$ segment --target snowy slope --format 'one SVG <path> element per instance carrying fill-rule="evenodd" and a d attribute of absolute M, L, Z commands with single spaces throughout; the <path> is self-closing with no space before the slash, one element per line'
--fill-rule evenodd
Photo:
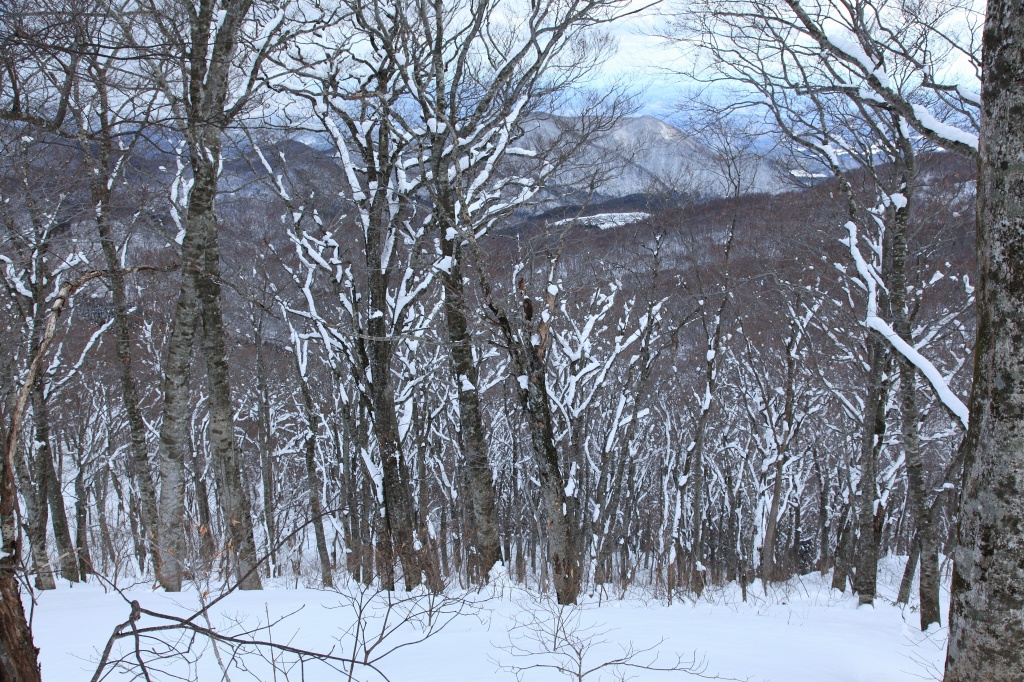
<path fill-rule="evenodd" d="M 559 227 L 571 224 L 576 224 L 601 230 L 607 230 L 638 222 L 650 218 L 651 214 L 644 212 L 621 212 L 617 213 L 602 213 L 565 219 L 550 223 L 551 227 Z"/>
<path fill-rule="evenodd" d="M 680 657 L 702 661 L 705 674 L 754 681 L 791 682 L 909 682 L 933 677 L 944 659 L 945 629 L 923 635 L 915 629 L 916 613 L 881 603 L 874 608 L 857 608 L 855 599 L 830 591 L 822 578 L 809 576 L 771 591 L 767 598 L 752 586 L 747 604 L 742 602 L 736 587 L 708 592 L 700 602 L 667 604 L 651 599 L 601 600 L 594 597 L 572 614 L 579 617 L 578 631 L 592 640 L 584 662 L 590 667 L 622 655 L 623 647 L 654 648 L 634 661 L 667 665 Z M 509 630 L 516 621 L 551 618 L 553 607 L 517 588 L 505 588 L 496 594 L 492 590 L 465 595 L 474 604 L 429 640 L 398 650 L 380 659 L 378 667 L 390 680 L 412 682 L 469 682 L 517 679 L 510 666 L 523 667 L 556 661 L 550 651 L 519 658 L 508 653 Z M 259 592 L 235 593 L 214 608 L 211 623 L 219 632 L 230 633 L 282 618 L 270 631 L 257 632 L 258 637 L 306 648 L 350 654 L 352 639 L 346 632 L 354 620 L 350 589 L 344 593 L 284 587 Z M 44 679 L 68 681 L 91 679 L 98 654 L 115 625 L 128 619 L 129 606 L 120 595 L 90 585 L 41 594 L 34 614 L 37 643 L 41 648 Z M 169 595 L 142 587 L 125 591 L 125 598 L 138 600 L 143 608 L 184 615 L 197 606 L 197 592 Z M 210 646 L 200 641 L 192 650 L 199 663 L 195 670 L 182 661 L 156 661 L 152 668 L 203 680 L 220 680 L 224 676 Z M 254 653 L 233 660 L 230 648 L 222 644 L 218 652 L 231 680 L 276 679 L 268 661 Z M 634 680 L 695 679 L 681 673 L 623 669 Z M 422 630 L 403 625 L 376 652 L 419 637 Z M 311 662 L 306 667 L 306 680 L 345 679 L 340 673 Z M 522 670 L 522 680 L 552 681 L 566 678 L 549 668 Z M 879 578 L 892 589 L 900 574 L 892 562 Z M 372 625 L 379 626 L 384 612 L 378 599 Z M 614 679 L 610 668 L 585 679 Z M 356 679 L 384 679 L 364 669 Z M 294 668 L 288 678 L 279 671 L 276 680 L 300 679 Z M 156 623 L 145 615 L 137 625 L 142 628 Z M 537 650 L 537 643 L 515 640 Z M 153 679 L 170 679 L 166 675 L 154 674 Z"/>

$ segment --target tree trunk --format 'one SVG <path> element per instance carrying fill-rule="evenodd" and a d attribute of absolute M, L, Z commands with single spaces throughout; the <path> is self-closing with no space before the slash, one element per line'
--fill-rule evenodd
<path fill-rule="evenodd" d="M 367 337 L 365 341 L 367 382 L 372 416 L 372 427 L 377 441 L 382 469 L 383 499 L 386 512 L 384 523 L 389 540 L 378 536 L 378 570 L 384 569 L 379 563 L 396 554 L 401 562 L 406 589 L 410 591 L 422 583 L 421 544 L 416 536 L 415 505 L 409 480 L 403 474 L 403 458 L 395 401 L 394 379 L 391 366 L 395 342 L 388 313 L 389 268 L 385 264 L 385 252 L 388 248 L 389 209 L 382 192 L 377 192 L 369 210 L 369 225 L 366 230 L 365 254 L 369 295 L 369 313 L 366 325 Z"/>
<path fill-rule="evenodd" d="M 369 388 L 373 414 L 372 424 L 379 448 L 382 470 L 384 507 L 386 511 L 385 524 L 390 540 L 386 549 L 381 544 L 382 538 L 378 538 L 379 548 L 386 550 L 378 555 L 383 561 L 394 552 L 401 562 L 406 589 L 410 591 L 422 583 L 422 573 L 419 560 L 414 518 L 415 514 L 414 503 L 408 481 L 403 478 L 400 460 L 402 456 L 391 372 L 391 358 L 390 343 L 383 339 L 388 332 L 384 329 L 383 316 L 370 321 L 369 335 L 376 338 L 367 341 L 371 379 Z M 384 300 L 385 293 L 381 291 L 380 300 Z"/>
<path fill-rule="evenodd" d="M 945 671 L 945 682 L 1007 682 L 1024 679 L 1024 660 L 1019 643 L 1024 641 L 1024 461 L 1024 305 L 1024 129 L 1020 123 L 1024 106 L 1024 8 L 1019 1 L 989 0 L 983 42 L 983 68 L 978 206 L 978 327 L 959 526 L 953 575 L 949 642 Z"/>
<path fill-rule="evenodd" d="M 189 195 L 186 240 L 189 232 L 195 232 L 201 245 L 193 272 L 198 309 L 201 313 L 203 348 L 209 392 L 209 434 L 212 464 L 222 488 L 218 497 L 225 522 L 229 548 L 234 560 L 235 575 L 241 590 L 261 589 L 249 495 L 243 483 L 239 449 L 234 430 L 234 419 L 226 347 L 226 335 L 221 304 L 220 259 L 215 201 L 218 177 L 217 163 L 220 158 L 219 131 L 208 132 L 203 142 L 202 157 L 194 153 L 191 161 L 193 184 Z"/>
<path fill-rule="evenodd" d="M 940 622 L 938 552 L 932 524 L 919 435 L 920 414 L 917 404 L 917 369 L 901 353 L 899 357 L 900 384 L 901 433 L 906 465 L 908 492 L 917 527 L 917 540 L 921 566 L 920 585 L 920 620 L 922 630 L 927 630 L 929 624 Z M 912 347 L 914 343 L 906 298 L 907 285 L 906 266 L 909 211 L 916 171 L 916 158 L 913 144 L 906 136 L 900 135 L 899 141 L 902 154 L 895 164 L 900 182 L 900 191 L 908 201 L 901 206 L 896 207 L 894 217 L 887 229 L 889 240 L 888 272 L 882 274 L 887 279 L 888 298 L 892 313 L 894 331 Z"/>
<path fill-rule="evenodd" d="M 834 568 L 831 588 L 845 593 L 849 579 L 849 575 L 852 564 L 852 559 L 854 540 L 854 534 L 852 512 L 849 508 L 843 516 L 837 535 L 837 546 L 834 558 Z"/>
<path fill-rule="evenodd" d="M 17 532 L 17 489 L 14 484 L 14 457 L 16 453 L 16 435 L 12 436 L 8 433 L 5 439 L 7 446 L 0 462 L 0 682 L 41 682 L 42 678 L 39 671 L 39 651 L 32 639 L 32 631 L 26 618 L 22 595 L 17 583 L 17 571 L 21 570 Z M 46 506 L 45 498 L 41 505 Z"/>
<path fill-rule="evenodd" d="M 913 581 L 920 556 L 920 547 L 916 535 L 912 542 L 911 549 L 905 569 L 901 581 L 896 603 L 904 605 L 908 604 Z"/>
<path fill-rule="evenodd" d="M 213 533 L 213 523 L 210 505 L 211 494 L 207 479 L 207 467 L 205 453 L 202 447 L 197 447 L 191 434 L 187 442 L 189 460 L 195 492 L 195 504 L 198 515 L 199 526 L 197 530 L 200 536 L 199 545 L 199 566 L 204 570 L 210 570 L 214 558 L 217 553 L 217 545 Z"/>
<path fill-rule="evenodd" d="M 762 546 L 762 582 L 766 584 L 776 580 L 775 550 L 779 512 L 782 494 L 782 488 L 783 468 L 785 464 L 785 458 L 780 457 L 776 464 L 776 473 L 773 485 L 772 496 L 766 530 Z"/>
<path fill-rule="evenodd" d="M 830 483 L 826 478 L 820 460 L 815 451 L 814 464 L 814 469 L 818 479 L 819 485 L 818 531 L 819 535 L 819 546 L 817 568 L 823 577 L 827 573 L 829 565 L 829 545 L 830 523 L 828 512 L 829 489 Z"/>
<path fill-rule="evenodd" d="M 909 361 L 902 360 L 900 364 L 901 378 L 901 403 L 903 440 L 910 501 L 913 509 L 917 533 L 917 538 L 914 549 L 920 556 L 920 622 L 922 630 L 927 630 L 931 623 L 940 623 L 938 550 L 931 519 L 930 506 L 924 476 L 924 465 L 922 460 L 918 426 L 920 419 L 916 401 L 916 371 Z M 896 332 L 903 336 L 904 332 L 897 328 Z M 912 343 L 908 337 L 902 337 Z"/>
<path fill-rule="evenodd" d="M 565 483 L 561 473 L 555 441 L 552 417 L 546 389 L 545 366 L 534 349 L 522 349 L 526 360 L 527 389 L 519 391 L 528 421 L 532 447 L 537 463 L 541 495 L 547 527 L 547 540 L 557 600 L 560 605 L 575 604 L 581 588 L 582 569 L 576 526 L 576 499 L 567 496 Z"/>
<path fill-rule="evenodd" d="M 478 368 L 474 358 L 467 317 L 467 307 L 461 269 L 461 251 L 457 235 L 451 239 L 444 239 L 442 244 L 443 254 L 451 258 L 451 269 L 440 272 L 444 290 L 444 303 L 451 358 L 451 368 L 458 393 L 459 407 L 459 441 L 466 464 L 467 475 L 474 513 L 475 549 L 486 581 L 488 571 L 502 559 L 498 531 L 498 519 L 492 473 L 488 460 L 486 435 L 483 423 L 478 384 Z"/>
<path fill-rule="evenodd" d="M 311 520 L 314 528 L 316 547 L 320 563 L 322 586 L 326 588 L 333 587 L 333 570 L 327 547 L 323 518 L 324 514 L 321 496 L 322 482 L 316 466 L 316 443 L 317 425 L 313 401 L 303 376 L 299 376 L 308 431 L 304 448 L 304 456 L 309 494 Z"/>
<path fill-rule="evenodd" d="M 109 466 L 104 465 L 98 473 L 93 489 L 93 493 L 96 505 L 97 521 L 99 529 L 102 563 L 104 572 L 108 574 L 117 572 L 116 565 L 112 567 L 112 563 L 116 561 L 116 551 L 114 547 L 107 515 L 106 504 L 110 473 Z M 108 453 L 111 449 L 111 442 L 108 437 Z"/>
<path fill-rule="evenodd" d="M 118 251 L 106 213 L 110 190 L 106 177 L 100 181 L 92 183 L 92 197 L 96 207 L 97 228 L 109 276 L 109 284 L 112 294 L 115 349 L 120 371 L 120 381 L 130 440 L 128 470 L 138 489 L 140 498 L 140 514 L 155 575 L 160 577 L 159 515 L 156 488 L 148 455 L 145 424 L 141 413 L 138 387 L 132 367 L 131 352 L 132 341 L 129 320 L 125 280 Z M 109 169 L 109 138 L 104 140 L 104 153 L 100 160 L 102 169 Z M 104 175 L 110 176 L 109 170 Z"/>
<path fill-rule="evenodd" d="M 860 504 L 858 512 L 859 539 L 857 545 L 856 571 L 854 585 L 860 604 L 873 604 L 877 587 L 878 545 L 875 523 L 877 495 L 876 457 L 879 444 L 885 429 L 886 395 L 884 375 L 888 361 L 887 351 L 883 342 L 871 331 L 868 337 L 869 371 L 867 392 L 865 403 L 861 447 Z"/>
<path fill-rule="evenodd" d="M 267 537 L 267 549 L 271 571 L 277 571 L 277 553 L 278 535 L 276 521 L 276 506 L 274 458 L 275 445 L 272 430 L 270 411 L 270 393 L 265 368 L 262 318 L 254 325 L 254 340 L 256 356 L 257 401 L 258 399 L 257 422 L 260 466 L 263 497 L 263 514 Z"/>
<path fill-rule="evenodd" d="M 202 235 L 196 230 L 186 230 L 182 246 L 182 273 L 178 299 L 171 325 L 164 366 L 163 399 L 163 419 L 160 432 L 159 465 L 161 486 L 159 497 L 159 557 L 157 581 L 168 592 L 180 592 L 186 568 L 184 528 L 185 508 L 185 451 L 190 438 L 190 415 L 192 407 L 189 394 L 192 349 L 198 314 L 198 299 L 195 284 L 203 242 Z"/>
<path fill-rule="evenodd" d="M 47 590 L 56 589 L 56 582 L 47 551 L 47 536 L 49 512 L 47 489 L 49 485 L 49 477 L 37 475 L 42 468 L 37 462 L 39 454 L 30 452 L 30 447 L 25 447 L 23 452 L 16 453 L 15 465 L 26 505 L 24 526 L 30 549 L 35 588 L 39 590 Z"/>
<path fill-rule="evenodd" d="M 161 492 L 160 499 L 161 583 L 168 591 L 180 591 L 184 568 L 184 452 L 188 429 L 189 365 L 194 335 L 201 318 L 203 329 L 203 352 L 207 367 L 210 419 L 209 434 L 213 467 L 222 486 L 220 500 L 227 527 L 228 545 L 235 558 L 235 569 L 240 589 L 260 589 L 249 497 L 242 483 L 238 447 L 235 438 L 222 311 L 215 203 L 220 168 L 222 135 L 235 113 L 228 100 L 239 37 L 250 6 L 248 0 L 227 1 L 201 0 L 190 15 L 184 67 L 187 72 L 188 93 L 179 97 L 185 112 L 180 124 L 184 130 L 192 174 L 182 247 L 182 280 L 169 340 L 164 385 L 164 420 L 161 433 Z"/>
<path fill-rule="evenodd" d="M 79 568 L 75 548 L 71 537 L 60 478 L 55 469 L 51 445 L 49 421 L 49 410 L 46 402 L 44 382 L 40 379 L 33 390 L 33 413 L 35 425 L 37 454 L 36 458 L 37 470 L 36 474 L 37 480 L 46 479 L 45 493 L 49 507 L 57 550 L 61 577 L 71 582 L 79 582 Z"/>
<path fill-rule="evenodd" d="M 38 659 L 39 650 L 34 646 L 31 630 L 28 625 L 15 572 L 18 568 L 17 563 L 11 561 L 17 554 L 9 554 L 0 559 L 0 682 L 41 682 L 41 674 Z M 8 551 L 9 547 L 5 531 L 4 552 Z M 13 484 L 10 489 L 0 493 L 13 494 Z M 8 516 L 0 504 L 0 515 Z"/>
<path fill-rule="evenodd" d="M 88 533 L 88 503 L 90 495 L 89 490 L 85 480 L 84 467 L 80 465 L 74 481 L 74 485 L 76 496 L 75 508 L 76 524 L 76 541 L 77 559 L 79 566 L 79 573 L 83 580 L 90 574 L 94 572 L 89 546 Z"/>
<path fill-rule="evenodd" d="M 18 529 L 17 489 L 15 483 L 14 461 L 19 449 L 19 441 L 26 409 L 39 375 L 40 367 L 54 336 L 57 319 L 74 291 L 93 277 L 85 276 L 75 281 L 65 282 L 53 298 L 45 322 L 45 329 L 38 338 L 24 382 L 10 412 L 10 421 L 4 436 L 4 446 L 0 456 L 0 682 L 40 682 L 41 677 L 38 660 L 38 650 L 34 645 L 32 633 L 25 615 L 16 574 L 21 568 Z"/>

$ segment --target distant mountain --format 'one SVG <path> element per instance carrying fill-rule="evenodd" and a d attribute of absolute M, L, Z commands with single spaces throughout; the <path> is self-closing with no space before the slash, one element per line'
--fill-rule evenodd
<path fill-rule="evenodd" d="M 564 184 L 569 185 L 590 173 L 602 173 L 594 188 L 599 198 L 615 198 L 641 194 L 685 194 L 711 197 L 723 195 L 728 190 L 714 153 L 694 136 L 654 117 L 643 116 L 623 119 L 609 130 L 598 134 L 580 155 L 579 166 L 563 178 Z M 747 193 L 761 192 L 776 193 L 792 187 L 769 159 L 750 160 L 744 169 Z M 541 148 L 575 125 L 574 119 L 547 115 L 534 117 L 527 125 L 527 136 L 521 146 Z"/>
<path fill-rule="evenodd" d="M 654 117 L 644 116 L 623 119 L 609 129 L 598 132 L 571 155 L 569 162 L 542 193 L 537 203 L 522 214 L 536 216 L 568 207 L 585 208 L 622 200 L 648 211 L 651 199 L 682 196 L 712 198 L 725 194 L 728 190 L 715 154 L 698 138 Z M 292 175 L 324 178 L 335 173 L 339 183 L 342 177 L 331 142 L 323 135 L 307 132 L 266 143 L 262 150 L 275 168 Z M 569 152 L 579 141 L 580 119 L 542 114 L 531 117 L 525 124 L 526 134 L 515 146 L 547 151 L 560 144 Z M 242 196 L 258 194 L 266 190 L 262 183 L 253 183 L 254 175 L 264 175 L 262 162 L 247 139 L 239 138 L 235 147 L 225 151 L 223 187 Z M 785 177 L 771 160 L 751 159 L 744 170 L 747 184 L 746 193 L 775 193 L 792 188 L 792 179 Z M 287 159 L 287 167 L 281 167 L 281 158 Z M 636 210 L 623 205 L 620 210 Z"/>

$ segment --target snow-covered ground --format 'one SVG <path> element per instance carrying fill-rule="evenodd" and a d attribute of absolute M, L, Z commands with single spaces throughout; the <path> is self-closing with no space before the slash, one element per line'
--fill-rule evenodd
<path fill-rule="evenodd" d="M 643 212 L 626 212 L 622 213 L 605 213 L 560 220 L 551 224 L 552 227 L 559 227 L 571 224 L 576 224 L 603 230 L 611 229 L 635 223 L 650 218 L 651 214 Z"/>
<path fill-rule="evenodd" d="M 668 668 L 696 657 L 705 676 L 754 681 L 795 682 L 897 682 L 939 678 L 945 647 L 945 628 L 919 633 L 916 611 L 900 609 L 884 598 L 873 608 L 857 608 L 855 599 L 829 591 L 827 581 L 814 574 L 761 593 L 759 586 L 751 588 L 744 604 L 736 587 L 708 591 L 699 602 L 672 603 L 634 596 L 622 600 L 588 597 L 582 606 L 563 613 L 564 640 L 550 632 L 559 611 L 549 602 L 507 585 L 450 601 L 415 598 L 385 609 L 385 594 L 360 596 L 354 588 L 331 591 L 286 587 L 230 595 L 211 610 L 210 624 L 221 633 L 347 656 L 352 653 L 356 609 L 362 604 L 367 626 L 363 640 L 371 643 L 383 627 L 388 634 L 372 652 L 383 677 L 359 668 L 354 679 L 418 682 L 451 682 L 516 679 L 516 667 L 523 681 L 573 679 L 546 665 L 574 663 L 566 643 L 584 650 L 584 668 L 622 657 L 624 649 L 643 650 L 631 662 Z M 200 599 L 197 589 L 172 596 L 140 585 L 120 595 L 93 584 L 41 594 L 34 611 L 34 629 L 45 680 L 91 680 L 101 651 L 115 626 L 129 619 L 129 600 L 137 600 L 143 609 L 183 616 L 196 610 Z M 294 654 L 249 651 L 243 655 L 224 642 L 214 651 L 205 637 L 196 638 L 187 657 L 156 659 L 154 639 L 142 640 L 152 679 L 172 679 L 169 673 L 200 680 L 334 680 L 348 677 L 322 663 L 307 661 L 303 673 Z M 681 673 L 610 667 L 593 672 L 586 680 L 614 680 L 619 672 L 634 680 L 699 679 Z M 879 575 L 887 598 L 899 580 L 899 561 L 889 560 Z M 184 652 L 190 638 L 179 630 L 155 633 L 165 642 Z M 422 642 L 393 650 L 395 646 L 420 638 L 428 619 L 441 629 Z M 120 640 L 114 654 L 134 663 L 131 637 Z M 137 628 L 172 624 L 143 615 Z M 273 628 L 242 634 L 275 621 Z M 104 679 L 132 679 L 113 672 Z M 420 625 L 402 623 L 407 614 Z M 201 616 L 194 622 L 208 626 Z"/>

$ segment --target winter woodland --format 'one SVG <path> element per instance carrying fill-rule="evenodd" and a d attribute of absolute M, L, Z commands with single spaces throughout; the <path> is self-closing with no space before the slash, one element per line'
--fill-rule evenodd
<path fill-rule="evenodd" d="M 0 394 L 0 682 L 64 679 L 452 680 L 461 679 L 944 679 L 950 682 L 1021 680 L 1024 588 L 1024 178 L 1024 8 L 1003 0 L 661 0 L 3 0 L 0 4 Z M 616 36 L 639 30 L 667 56 L 656 68 L 676 85 L 666 122 L 645 116 L 645 93 L 604 71 L 619 58 Z"/>

